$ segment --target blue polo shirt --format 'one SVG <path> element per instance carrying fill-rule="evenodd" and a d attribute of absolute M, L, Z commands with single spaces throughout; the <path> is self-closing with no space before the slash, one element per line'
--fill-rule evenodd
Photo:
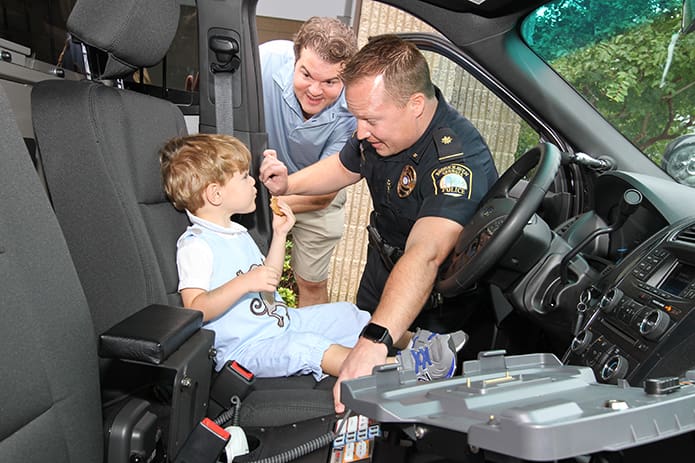
<path fill-rule="evenodd" d="M 278 151 L 278 158 L 287 166 L 289 173 L 295 172 L 341 150 L 356 128 L 356 121 L 347 108 L 343 91 L 335 102 L 308 120 L 304 120 L 301 107 L 293 91 L 294 57 L 293 42 L 284 40 L 274 40 L 259 46 L 262 79 L 266 130 L 268 134 L 268 148 Z"/>

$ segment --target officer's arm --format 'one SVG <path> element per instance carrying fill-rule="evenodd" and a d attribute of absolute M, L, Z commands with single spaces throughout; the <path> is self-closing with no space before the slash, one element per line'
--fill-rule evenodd
<path fill-rule="evenodd" d="M 399 339 L 414 320 L 431 293 L 440 266 L 453 249 L 463 228 L 460 224 L 448 219 L 437 217 L 424 217 L 417 220 L 409 235 L 403 256 L 397 262 L 388 278 L 379 304 L 372 318 L 372 322 L 388 327 L 393 339 Z"/>
<path fill-rule="evenodd" d="M 336 192 L 345 187 L 355 183 L 361 179 L 360 174 L 349 171 L 341 162 L 337 153 L 305 168 L 293 174 L 288 177 L 288 188 L 285 194 L 316 195 L 323 195 Z"/>
<path fill-rule="evenodd" d="M 314 211 L 323 209 L 329 206 L 338 193 L 331 193 L 324 195 L 290 195 L 281 197 L 290 207 L 295 214 L 300 213 Z"/>

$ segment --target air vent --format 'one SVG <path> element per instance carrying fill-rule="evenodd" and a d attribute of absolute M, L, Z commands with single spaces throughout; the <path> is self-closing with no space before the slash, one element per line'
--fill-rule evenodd
<path fill-rule="evenodd" d="M 682 231 L 677 235 L 675 240 L 691 244 L 695 244 L 695 226 L 692 226 Z"/>

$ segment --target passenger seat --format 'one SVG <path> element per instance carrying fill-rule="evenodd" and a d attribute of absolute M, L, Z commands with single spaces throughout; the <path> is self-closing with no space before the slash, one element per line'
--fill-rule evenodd
<path fill-rule="evenodd" d="M 91 309 L 96 331 L 100 334 L 150 304 L 181 306 L 181 299 L 177 292 L 176 241 L 188 224 L 186 216 L 172 207 L 162 190 L 157 152 L 170 137 L 186 134 L 184 118 L 177 107 L 164 100 L 91 81 L 76 82 L 52 80 L 39 83 L 32 92 L 32 110 L 37 142 L 43 163 L 48 190 Z M 126 1 L 78 0 L 69 18 L 68 27 L 75 38 L 106 53 L 109 59 L 99 79 L 113 79 L 129 75 L 138 67 L 154 65 L 164 56 L 177 28 L 179 4 L 170 0 Z M 257 381 L 258 390 L 245 399 L 241 412 L 241 425 L 270 427 L 333 413 L 331 388 L 319 389 L 311 376 Z"/>

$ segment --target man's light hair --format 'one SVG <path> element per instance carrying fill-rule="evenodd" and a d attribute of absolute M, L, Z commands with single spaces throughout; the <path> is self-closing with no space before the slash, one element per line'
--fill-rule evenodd
<path fill-rule="evenodd" d="M 347 62 L 341 73 L 341 77 L 346 87 L 364 78 L 383 75 L 385 90 L 395 101 L 400 106 L 404 106 L 413 94 L 422 93 L 428 98 L 434 98 L 434 87 L 432 83 L 428 64 L 423 55 L 414 44 L 405 41 L 394 35 L 384 35 L 371 38 L 365 46 L 357 52 L 353 58 Z"/>
<path fill-rule="evenodd" d="M 323 60 L 331 64 L 341 63 L 351 58 L 357 51 L 357 39 L 352 29 L 337 19 L 324 17 L 315 17 L 310 18 L 304 22 L 295 36 L 294 43 L 294 47 L 295 59 L 299 59 L 304 48 L 311 49 Z"/>

